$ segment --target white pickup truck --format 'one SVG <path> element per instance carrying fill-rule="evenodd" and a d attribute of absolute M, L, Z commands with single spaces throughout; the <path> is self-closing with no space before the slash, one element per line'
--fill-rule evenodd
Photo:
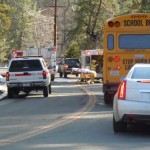
<path fill-rule="evenodd" d="M 39 91 L 37 90 L 42 90 L 43 92 L 43 96 L 46 97 L 51 93 L 51 76 L 48 69 L 47 70 L 46 64 L 43 58 L 33 57 L 34 58 L 29 57 L 31 58 L 17 58 L 10 60 L 8 67 L 8 72 L 6 72 L 6 82 L 8 90 L 8 98 L 12 98 L 14 95 L 18 95 L 21 90 L 27 94 L 29 94 L 32 90 Z"/>

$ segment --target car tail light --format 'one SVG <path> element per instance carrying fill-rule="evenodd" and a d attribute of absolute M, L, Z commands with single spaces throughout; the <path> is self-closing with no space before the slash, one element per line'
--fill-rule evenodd
<path fill-rule="evenodd" d="M 46 79 L 47 72 L 45 71 L 42 72 L 43 78 L 44 79 Z"/>
<path fill-rule="evenodd" d="M 65 69 L 67 70 L 68 69 L 68 65 L 65 65 Z"/>
<path fill-rule="evenodd" d="M 9 72 L 6 72 L 6 81 L 9 81 L 9 76 L 10 76 Z"/>
<path fill-rule="evenodd" d="M 126 98 L 126 82 L 128 81 L 125 80 L 121 82 L 118 89 L 118 99 L 120 99 L 125 100 Z"/>

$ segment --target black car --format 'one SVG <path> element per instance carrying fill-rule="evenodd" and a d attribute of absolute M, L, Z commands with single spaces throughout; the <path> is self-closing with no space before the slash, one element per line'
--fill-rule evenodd
<path fill-rule="evenodd" d="M 81 68 L 81 64 L 79 60 L 80 59 L 74 58 L 67 58 L 63 60 L 59 63 L 58 70 L 58 72 L 61 78 L 64 74 L 65 79 L 66 77 L 67 79 L 67 74 L 71 74 L 72 72 L 72 68 Z M 78 76 L 77 72 L 76 75 L 77 76 Z"/>

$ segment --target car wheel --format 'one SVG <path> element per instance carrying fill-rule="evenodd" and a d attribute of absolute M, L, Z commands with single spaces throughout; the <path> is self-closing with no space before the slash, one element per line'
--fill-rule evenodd
<path fill-rule="evenodd" d="M 104 103 L 107 104 L 112 104 L 113 103 L 113 99 L 114 95 L 112 94 L 107 93 L 109 92 L 105 92 L 104 95 Z"/>
<path fill-rule="evenodd" d="M 127 130 L 127 123 L 120 121 L 115 121 L 114 115 L 113 117 L 113 129 L 115 133 L 120 132 L 126 132 Z"/>
<path fill-rule="evenodd" d="M 51 74 L 51 81 L 54 81 L 55 76 L 53 75 L 55 74 Z"/>
<path fill-rule="evenodd" d="M 18 89 L 14 89 L 14 93 L 15 95 L 19 95 L 19 90 Z"/>
<path fill-rule="evenodd" d="M 51 94 L 51 82 L 49 85 L 49 94 Z"/>
<path fill-rule="evenodd" d="M 28 96 L 31 91 L 27 89 L 26 90 L 25 88 L 23 92 Z"/>
<path fill-rule="evenodd" d="M 63 74 L 62 73 L 61 71 L 59 74 L 61 78 Z"/>
<path fill-rule="evenodd" d="M 13 92 L 12 88 L 8 88 L 7 95 L 8 98 L 13 98 Z"/>
<path fill-rule="evenodd" d="M 43 95 L 44 97 L 48 97 L 49 93 L 49 86 L 47 86 L 43 88 Z"/>
<path fill-rule="evenodd" d="M 64 73 L 64 78 L 67 78 L 67 73 Z"/>

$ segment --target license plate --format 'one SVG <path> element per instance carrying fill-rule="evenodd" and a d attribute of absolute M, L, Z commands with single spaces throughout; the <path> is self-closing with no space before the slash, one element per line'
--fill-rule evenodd
<path fill-rule="evenodd" d="M 24 83 L 23 86 L 26 87 L 30 86 L 30 84 L 28 83 Z"/>

